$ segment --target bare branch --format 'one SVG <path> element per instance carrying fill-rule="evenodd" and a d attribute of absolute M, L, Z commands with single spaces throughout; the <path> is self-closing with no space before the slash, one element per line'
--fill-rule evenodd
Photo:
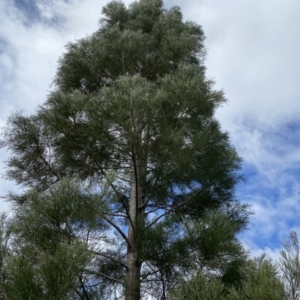
<path fill-rule="evenodd" d="M 84 271 L 88 273 L 96 275 L 101 276 L 111 281 L 113 281 L 120 284 L 124 284 L 121 280 L 111 277 L 103 273 L 90 270 L 85 269 Z"/>
<path fill-rule="evenodd" d="M 126 264 L 119 260 L 107 254 L 102 252 L 92 251 L 94 254 L 102 256 L 111 260 L 121 265 L 127 270 L 128 268 Z"/>
<path fill-rule="evenodd" d="M 113 222 L 113 221 L 108 218 L 103 214 L 100 216 L 102 216 L 104 220 L 114 227 L 120 234 L 129 246 L 132 247 L 131 243 L 130 242 L 127 237 L 118 225 Z"/>

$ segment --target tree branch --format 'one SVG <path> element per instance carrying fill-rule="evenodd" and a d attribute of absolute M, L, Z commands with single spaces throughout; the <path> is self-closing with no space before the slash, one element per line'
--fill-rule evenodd
<path fill-rule="evenodd" d="M 152 222 L 148 225 L 147 224 L 146 229 L 152 226 L 153 225 L 162 218 L 176 209 L 187 203 L 187 201 L 185 201 L 173 207 L 158 217 Z"/>
<path fill-rule="evenodd" d="M 123 285 L 124 283 L 120 280 L 109 276 L 103 273 L 90 270 L 84 270 L 85 272 L 96 275 L 101 276 L 111 281 L 114 281 L 115 282 Z"/>
<path fill-rule="evenodd" d="M 93 250 L 92 251 L 94 254 L 102 256 L 115 262 L 121 265 L 127 270 L 128 268 L 126 264 L 119 260 L 109 255 L 102 252 L 98 252 Z"/>
<path fill-rule="evenodd" d="M 108 218 L 103 214 L 100 216 L 102 216 L 104 220 L 114 227 L 120 234 L 129 246 L 132 247 L 132 245 L 125 234 L 124 233 L 118 225 L 113 222 L 113 221 Z"/>

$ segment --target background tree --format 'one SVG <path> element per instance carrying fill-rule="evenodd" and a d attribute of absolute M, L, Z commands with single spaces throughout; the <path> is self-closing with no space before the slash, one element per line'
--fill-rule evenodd
<path fill-rule="evenodd" d="M 87 221 L 85 217 L 88 210 L 91 210 L 92 203 L 86 203 L 83 196 L 79 197 L 75 194 L 68 183 L 64 180 L 56 190 L 52 189 L 50 194 L 40 194 L 33 192 L 28 195 L 26 203 L 17 208 L 14 218 L 10 219 L 6 224 L 3 231 L 10 234 L 5 256 L 1 256 L 4 262 L 3 271 L 5 277 L 2 283 L 3 299 L 74 299 L 73 296 L 77 294 L 83 294 L 84 287 L 82 283 L 87 275 L 83 274 L 84 267 L 91 261 L 92 254 L 88 249 L 84 238 L 88 237 L 84 227 L 89 229 L 90 235 L 93 231 L 93 220 L 91 212 Z M 89 222 L 83 227 L 78 221 L 83 222 Z"/>
<path fill-rule="evenodd" d="M 210 277 L 206 276 L 202 273 L 198 274 L 190 280 L 184 282 L 175 290 L 171 292 L 171 299 L 174 300 L 181 299 L 198 300 L 209 300 L 213 299 L 228 300 L 253 300 L 257 299 L 264 300 L 274 299 L 279 300 L 284 300 L 286 296 L 283 283 L 281 282 L 277 267 L 273 262 L 264 255 L 260 257 L 252 259 L 245 259 L 239 271 L 242 279 L 239 286 L 230 285 L 227 283 L 222 282 L 221 278 L 215 275 Z"/>
<path fill-rule="evenodd" d="M 9 229 L 8 218 L 6 214 L 2 213 L 0 216 L 0 264 L 1 262 L 0 269 L 0 299 L 7 299 L 4 287 L 8 280 L 7 265 L 7 260 L 9 256 L 10 252 L 9 242 L 10 240 L 11 234 Z"/>
<path fill-rule="evenodd" d="M 209 278 L 204 275 L 200 273 L 192 279 L 181 284 L 177 289 L 172 291 L 170 297 L 171 300 L 187 299 L 190 300 L 225 300 L 226 298 L 225 289 L 224 285 L 219 278 Z"/>
<path fill-rule="evenodd" d="M 239 224 L 230 236 L 243 229 L 248 217 L 247 207 L 234 202 L 234 187 L 242 179 L 239 173 L 240 159 L 231 145 L 227 133 L 223 132 L 214 117 L 214 112 L 225 100 L 222 92 L 213 90 L 213 82 L 205 78 L 204 57 L 204 35 L 200 26 L 191 22 L 183 22 L 179 7 L 164 10 L 162 0 L 142 0 L 131 4 L 128 9 L 122 2 L 112 1 L 103 8 L 104 17 L 99 30 L 91 36 L 69 44 L 66 52 L 59 61 L 58 71 L 54 81 L 56 87 L 50 94 L 45 104 L 32 116 L 12 115 L 8 121 L 2 144 L 14 154 L 7 164 L 7 177 L 27 188 L 23 195 L 8 195 L 21 213 L 17 218 L 22 221 L 22 214 L 30 217 L 32 198 L 40 207 L 47 206 L 47 201 L 67 214 L 72 211 L 71 215 L 61 216 L 58 212 L 53 215 L 54 226 L 46 225 L 48 217 L 37 224 L 42 230 L 28 236 L 30 242 L 39 243 L 34 234 L 47 240 L 47 233 L 53 237 L 58 249 L 64 245 L 71 248 L 80 241 L 93 253 L 88 274 L 94 274 L 83 283 L 79 295 L 84 299 L 91 299 L 93 293 L 108 295 L 113 287 L 128 300 L 139 299 L 151 291 L 149 284 L 157 282 L 163 292 L 159 297 L 164 298 L 166 294 L 190 268 L 192 261 L 182 260 L 194 244 L 200 245 L 205 256 L 203 262 L 211 262 L 212 253 L 219 253 L 223 246 L 217 243 L 205 246 L 208 240 L 193 236 L 187 228 L 213 212 L 225 210 L 228 215 L 232 214 L 232 223 Z M 56 192 L 60 193 L 66 179 L 73 184 L 71 196 L 63 193 L 58 206 Z M 88 295 L 92 283 L 100 289 Z M 52 246 L 47 243 L 46 254 L 56 257 L 50 250 Z M 51 234 L 53 228 L 64 233 L 57 236 Z M 216 215 L 222 227 L 222 215 Z M 90 239 L 90 230 L 96 235 Z M 171 277 L 173 284 L 166 281 Z M 60 217 L 68 218 L 61 221 Z"/>
<path fill-rule="evenodd" d="M 287 299 L 295 300 L 300 299 L 300 268 L 299 245 L 297 233 L 292 230 L 287 240 L 282 241 L 282 246 L 285 248 L 280 251 L 281 255 L 280 264 L 287 295 Z"/>
<path fill-rule="evenodd" d="M 266 300 L 268 299 L 281 300 L 285 299 L 286 296 L 283 283 L 282 283 L 279 272 L 277 267 L 272 260 L 268 258 L 263 254 L 262 256 L 251 260 L 247 262 L 243 271 L 244 273 L 244 280 L 242 281 L 241 288 L 238 289 L 234 288 L 229 289 L 228 300 L 257 299 Z"/>

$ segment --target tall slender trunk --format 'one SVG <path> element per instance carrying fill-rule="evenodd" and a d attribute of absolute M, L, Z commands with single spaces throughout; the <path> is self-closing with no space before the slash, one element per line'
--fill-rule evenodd
<path fill-rule="evenodd" d="M 144 221 L 144 210 L 143 206 L 144 202 L 144 197 L 143 184 L 145 181 L 145 169 L 139 160 L 136 160 L 133 165 L 131 171 L 130 194 L 129 211 L 130 223 L 129 221 L 128 237 L 129 243 L 127 251 L 127 267 L 125 300 L 140 300 L 141 295 L 140 286 L 141 265 L 140 252 L 142 240 L 141 232 L 143 231 Z"/>

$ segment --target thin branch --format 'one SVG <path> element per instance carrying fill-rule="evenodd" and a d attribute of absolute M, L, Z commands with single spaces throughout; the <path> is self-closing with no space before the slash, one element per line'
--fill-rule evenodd
<path fill-rule="evenodd" d="M 92 252 L 97 255 L 99 255 L 111 260 L 121 265 L 125 268 L 126 268 L 126 270 L 128 269 L 127 265 L 121 261 L 109 255 L 102 252 L 98 252 L 93 250 Z"/>
<path fill-rule="evenodd" d="M 54 170 L 46 159 L 43 154 L 41 154 L 41 158 L 42 160 L 47 166 L 54 174 L 60 181 L 61 179 L 61 178 L 58 173 Z"/>
<path fill-rule="evenodd" d="M 100 272 L 98 272 L 90 270 L 85 270 L 85 272 L 89 272 L 88 273 L 96 275 L 101 276 L 111 281 L 114 281 L 115 282 L 123 285 L 124 283 L 120 280 L 109 276 Z"/>
<path fill-rule="evenodd" d="M 77 291 L 79 290 L 75 288 L 75 291 L 80 298 L 80 299 L 85 300 L 85 299 L 80 292 L 81 291 Z"/>
<path fill-rule="evenodd" d="M 127 218 L 127 215 L 123 214 L 115 213 L 111 213 L 113 214 L 106 214 L 114 217 L 118 217 Z"/>
<path fill-rule="evenodd" d="M 159 268 L 158 270 L 153 270 L 147 263 L 147 265 L 150 269 L 151 272 L 149 272 L 146 274 L 142 274 L 142 277 L 141 281 L 143 282 L 147 282 L 152 280 L 151 279 L 147 280 L 145 279 L 148 277 L 152 275 L 154 275 L 159 272 L 160 272 Z"/>
<path fill-rule="evenodd" d="M 129 246 L 132 247 L 132 245 L 125 234 L 124 233 L 118 225 L 113 222 L 113 221 L 108 218 L 103 214 L 100 216 L 102 216 L 104 220 L 114 227 L 120 234 Z"/>
<path fill-rule="evenodd" d="M 86 298 L 86 300 L 89 300 L 90 299 L 85 288 L 84 284 L 82 280 L 82 274 L 79 275 L 79 280 L 83 290 L 83 292 Z"/>
<path fill-rule="evenodd" d="M 153 225 L 162 218 L 176 209 L 187 203 L 187 201 L 185 201 L 173 207 L 158 217 L 152 222 L 148 225 L 147 224 L 146 229 L 152 226 Z"/>

